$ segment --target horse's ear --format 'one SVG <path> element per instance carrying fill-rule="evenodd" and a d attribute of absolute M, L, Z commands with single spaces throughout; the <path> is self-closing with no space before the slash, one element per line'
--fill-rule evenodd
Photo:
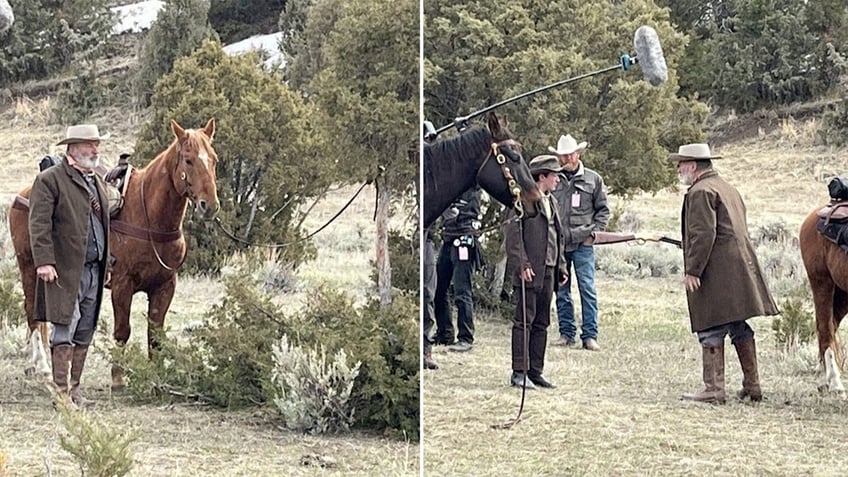
<path fill-rule="evenodd" d="M 216 127 L 214 118 L 210 118 L 205 127 L 204 128 L 204 132 L 210 140 L 210 142 L 213 138 L 215 133 Z"/>
<path fill-rule="evenodd" d="M 488 127 L 493 136 L 499 131 L 501 126 L 499 120 L 496 115 L 495 111 L 489 111 L 487 119 Z"/>
<path fill-rule="evenodd" d="M 181 142 L 185 140 L 187 136 L 184 128 L 179 125 L 173 118 L 171 121 L 171 127 L 174 134 L 177 139 Z"/>

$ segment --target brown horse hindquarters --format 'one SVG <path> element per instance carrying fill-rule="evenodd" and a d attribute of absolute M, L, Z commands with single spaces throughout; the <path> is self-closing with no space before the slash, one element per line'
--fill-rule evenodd
<path fill-rule="evenodd" d="M 835 244 L 824 237 L 816 229 L 817 209 L 811 212 L 802 224 L 799 236 L 799 242 L 802 259 L 809 279 L 815 309 L 817 334 L 820 360 L 823 364 L 825 351 L 829 348 L 841 359 L 839 349 L 836 345 L 836 333 L 840 323 L 848 311 L 848 255 Z"/>

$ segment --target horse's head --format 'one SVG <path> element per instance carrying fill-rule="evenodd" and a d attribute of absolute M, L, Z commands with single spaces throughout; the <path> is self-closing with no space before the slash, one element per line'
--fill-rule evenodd
<path fill-rule="evenodd" d="M 480 185 L 491 195 L 500 202 L 507 205 L 514 205 L 515 197 L 520 197 L 523 202 L 538 201 L 542 197 L 533 178 L 528 165 L 522 154 L 522 147 L 509 130 L 507 121 L 498 119 L 494 112 L 490 112 L 488 119 L 488 126 L 493 142 L 492 155 L 480 169 L 477 178 Z"/>
<path fill-rule="evenodd" d="M 177 163 L 173 177 L 174 187 L 194 203 L 196 213 L 207 219 L 214 218 L 219 209 L 216 184 L 216 166 L 218 158 L 216 153 L 211 144 L 215 131 L 215 123 L 214 118 L 209 120 L 203 129 L 195 130 L 187 130 L 183 128 L 175 121 L 171 120 L 171 126 L 176 139 Z"/>

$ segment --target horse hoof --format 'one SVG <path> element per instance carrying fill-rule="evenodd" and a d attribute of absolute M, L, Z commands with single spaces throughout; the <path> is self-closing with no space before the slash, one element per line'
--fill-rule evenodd
<path fill-rule="evenodd" d="M 817 387 L 818 392 L 823 395 L 827 394 L 829 390 L 827 384 L 819 384 Z"/>
<path fill-rule="evenodd" d="M 122 393 L 127 390 L 126 389 L 126 385 L 123 383 L 112 383 L 111 387 L 111 391 L 114 393 Z"/>
<path fill-rule="evenodd" d="M 35 374 L 35 367 L 33 366 L 27 366 L 24 370 L 25 377 L 30 378 L 32 378 Z"/>

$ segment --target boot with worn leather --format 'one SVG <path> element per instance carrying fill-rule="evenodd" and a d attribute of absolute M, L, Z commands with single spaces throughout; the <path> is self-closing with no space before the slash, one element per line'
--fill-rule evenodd
<path fill-rule="evenodd" d="M 734 343 L 743 373 L 743 386 L 741 390 L 736 393 L 739 399 L 751 398 L 751 401 L 758 402 L 762 400 L 762 391 L 759 382 L 755 340 L 751 339 L 740 343 Z"/>
<path fill-rule="evenodd" d="M 68 373 L 72 357 L 73 349 L 73 345 L 57 345 L 51 348 L 52 371 L 53 381 L 60 394 L 64 395 L 68 395 L 69 386 Z"/>
<path fill-rule="evenodd" d="M 70 374 L 70 396 L 73 403 L 81 407 L 87 406 L 92 403 L 83 397 L 80 392 L 80 380 L 84 367 L 89 347 L 76 345 L 73 349 Z"/>
<path fill-rule="evenodd" d="M 718 403 L 722 404 L 726 402 L 724 368 L 724 343 L 717 347 L 703 347 L 703 380 L 705 384 L 705 389 L 697 393 L 687 393 L 682 395 L 681 399 L 699 402 Z"/>

